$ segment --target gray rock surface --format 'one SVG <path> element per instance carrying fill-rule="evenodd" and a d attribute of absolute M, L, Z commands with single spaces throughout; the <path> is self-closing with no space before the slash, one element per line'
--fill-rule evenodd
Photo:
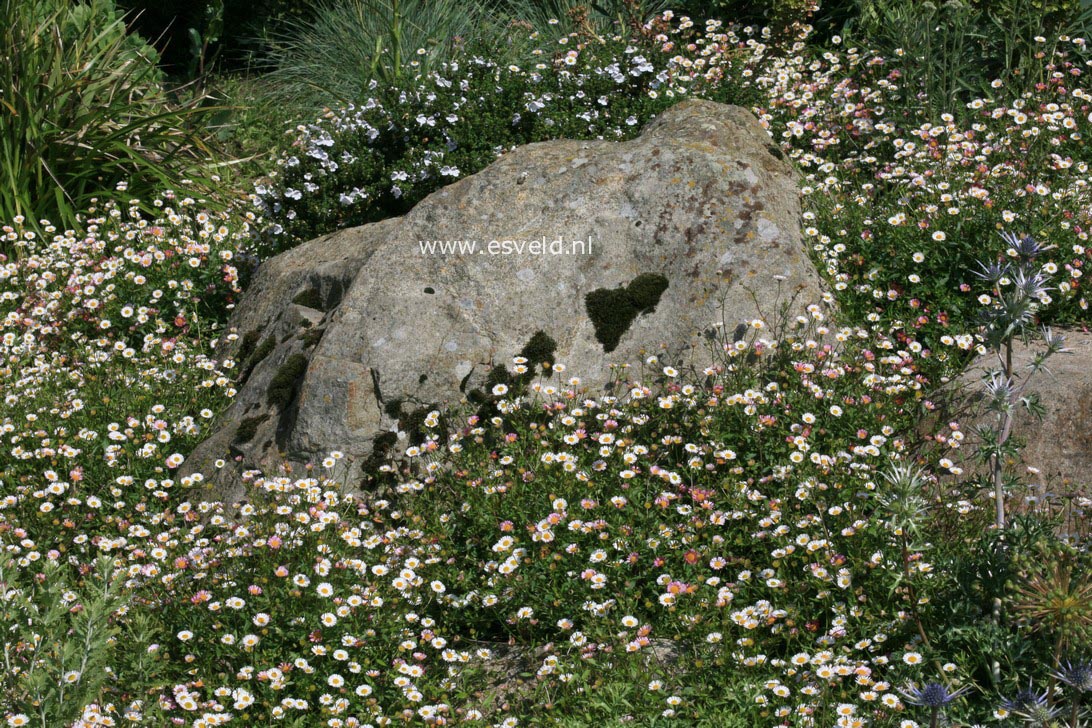
<path fill-rule="evenodd" d="M 1092 492 L 1092 413 L 1092 333 L 1076 330 L 1060 330 L 1065 336 L 1065 346 L 1071 351 L 1051 356 L 1046 363 L 1046 371 L 1041 371 L 1032 378 L 1024 395 L 1037 394 L 1045 411 L 1041 420 L 1018 406 L 1012 435 L 1026 442 L 1021 454 L 1022 462 L 1012 464 L 1010 469 L 1034 487 L 1032 493 L 1050 493 L 1056 496 L 1066 493 L 1081 493 L 1086 499 Z M 987 422 L 977 403 L 989 370 L 997 366 L 997 357 L 989 353 L 976 361 L 959 380 L 966 388 L 959 405 L 967 414 L 964 429 L 971 435 L 976 425 Z M 1035 354 L 1044 348 L 1033 339 L 1028 347 L 1018 342 L 1013 351 L 1014 370 L 1022 377 Z M 970 459 L 979 439 L 971 436 L 963 464 L 967 472 L 984 470 Z"/>
<path fill-rule="evenodd" d="M 649 123 L 639 138 L 626 142 L 552 141 L 515 149 L 481 172 L 433 193 L 405 216 L 321 237 L 265 262 L 230 321 L 239 338 L 222 343 L 219 354 L 239 359 L 240 391 L 217 432 L 196 451 L 185 468 L 210 473 L 212 461 L 230 452 L 246 466 L 274 471 L 284 455 L 298 465 L 339 449 L 358 465 L 371 454 L 378 434 L 395 430 L 410 413 L 461 400 L 466 392 L 489 388 L 485 380 L 492 364 L 508 364 L 539 331 L 556 341 L 556 356 L 595 393 L 611 380 L 611 362 L 639 362 L 652 352 L 671 364 L 705 366 L 711 358 L 702 334 L 720 322 L 730 331 L 738 322 L 771 316 L 794 297 L 794 312 L 822 299 L 819 281 L 800 238 L 797 180 L 754 117 L 743 108 L 687 100 Z M 419 241 L 476 241 L 478 253 L 424 253 Z M 524 241 L 524 253 L 480 253 L 491 241 Z M 562 245 L 569 254 L 531 254 L 528 241 Z M 622 317 L 611 334 L 599 307 L 589 312 L 588 294 L 610 315 Z"/>

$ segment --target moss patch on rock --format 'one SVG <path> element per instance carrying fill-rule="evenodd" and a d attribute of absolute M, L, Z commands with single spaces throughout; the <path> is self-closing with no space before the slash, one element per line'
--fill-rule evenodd
<path fill-rule="evenodd" d="M 236 430 L 233 440 L 233 444 L 245 444 L 251 441 L 256 433 L 259 426 L 269 419 L 269 414 L 263 414 L 258 416 L 245 418 L 240 423 Z"/>
<path fill-rule="evenodd" d="M 527 370 L 520 374 L 512 374 L 504 364 L 496 364 L 491 367 L 482 386 L 465 392 L 467 382 L 470 377 L 469 373 L 460 384 L 460 391 L 464 391 L 469 403 L 476 406 L 476 416 L 483 421 L 499 414 L 497 404 L 500 400 L 522 396 L 539 368 L 547 376 L 551 376 L 557 347 L 557 341 L 539 329 L 528 341 L 517 355 L 527 360 Z M 509 390 L 502 394 L 494 394 L 493 390 L 496 385 L 505 385 Z M 441 428 L 446 439 L 446 425 L 441 418 Z"/>
<path fill-rule="evenodd" d="M 536 367 L 541 367 L 544 374 L 548 376 L 552 374 L 552 368 L 555 362 L 555 354 L 557 347 L 556 341 L 541 330 L 536 332 L 520 351 L 518 355 L 528 360 L 528 374 L 532 374 Z"/>
<path fill-rule="evenodd" d="M 294 397 L 299 383 L 307 369 L 308 359 L 305 355 L 298 353 L 288 357 L 278 370 L 270 382 L 267 391 L 267 401 L 270 406 L 284 408 L 290 403 Z"/>
<path fill-rule="evenodd" d="M 256 330 L 248 333 L 239 352 L 238 361 L 242 362 L 237 385 L 241 386 L 249 377 L 258 364 L 272 352 L 276 345 L 275 339 L 271 336 L 256 345 L 259 334 Z"/>
<path fill-rule="evenodd" d="M 383 405 L 383 412 L 389 417 L 396 420 L 401 416 L 402 402 L 402 398 L 397 398 L 386 401 Z"/>
<path fill-rule="evenodd" d="M 260 337 L 260 333 L 257 329 L 246 332 L 241 341 L 240 346 L 234 358 L 238 362 L 242 363 L 247 361 L 253 354 L 258 344 Z"/>
<path fill-rule="evenodd" d="M 374 490 L 383 479 L 381 467 L 390 461 L 393 448 L 397 443 L 397 436 L 394 432 L 386 431 L 373 437 L 371 453 L 361 464 L 362 479 L 360 485 L 362 490 Z"/>
<path fill-rule="evenodd" d="M 501 384 L 509 384 L 512 380 L 512 376 L 505 365 L 501 364 L 492 367 L 486 377 L 486 387 L 491 390 L 494 385 Z"/>
<path fill-rule="evenodd" d="M 317 287 L 311 287 L 296 295 L 292 300 L 292 303 L 305 307 L 325 312 L 321 293 Z"/>
<path fill-rule="evenodd" d="M 415 445 L 422 443 L 425 439 L 425 420 L 432 407 L 418 407 L 407 413 L 402 416 L 399 421 L 399 429 L 407 434 L 410 443 Z"/>
<path fill-rule="evenodd" d="M 640 314 L 652 312 L 669 286 L 667 278 L 659 274 L 645 273 L 636 277 L 626 286 L 613 289 L 596 289 L 585 296 L 585 308 L 594 327 L 597 340 L 602 344 L 604 352 L 608 353 L 616 349 L 621 338 Z"/>
<path fill-rule="evenodd" d="M 252 369 L 272 352 L 276 344 L 275 338 L 271 336 L 263 340 L 259 346 L 254 351 L 247 361 L 247 366 Z"/>
<path fill-rule="evenodd" d="M 305 347 L 309 348 L 317 345 L 325 332 L 324 329 L 319 328 L 315 328 L 307 331 L 302 334 L 297 338 L 303 342 Z"/>

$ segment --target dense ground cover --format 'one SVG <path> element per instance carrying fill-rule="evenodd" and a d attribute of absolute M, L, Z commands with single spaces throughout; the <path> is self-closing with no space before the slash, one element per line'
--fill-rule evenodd
<path fill-rule="evenodd" d="M 1011 472 L 1009 523 L 998 529 L 986 483 L 965 471 L 958 456 L 973 437 L 965 425 L 935 419 L 936 387 L 989 342 L 978 316 L 1003 304 L 1014 281 L 981 279 L 977 264 L 1027 257 L 1013 231 L 1051 246 L 1028 263 L 1043 277 L 1024 322 L 1087 323 L 1089 168 L 1083 143 L 1092 119 L 1084 39 L 1043 37 L 1033 84 L 988 86 L 937 113 L 910 58 L 846 38 L 776 42 L 775 33 L 688 20 L 670 13 L 617 38 L 595 38 L 585 29 L 527 45 L 528 59 L 504 65 L 471 53 L 389 94 L 316 116 L 277 157 L 252 201 L 219 213 L 182 194 L 85 204 L 65 230 L 16 218 L 5 225 L 0 268 L 0 431 L 0 613 L 6 628 L 0 711 L 9 725 L 391 725 L 395 724 L 588 725 L 597 722 L 731 726 L 1083 725 L 1080 700 L 1092 687 L 1087 488 L 1028 503 L 1025 473 Z M 748 104 L 804 175 L 805 232 L 839 311 L 818 300 L 800 320 L 772 319 L 710 341 L 715 366 L 684 372 L 654 358 L 618 372 L 619 396 L 591 398 L 580 387 L 580 362 L 512 361 L 518 380 L 494 389 L 491 412 L 435 411 L 363 494 L 341 484 L 339 452 L 301 473 L 250 473 L 246 503 L 219 503 L 196 476 L 178 477 L 177 468 L 233 394 L 234 363 L 209 356 L 256 261 L 302 235 L 397 213 L 444 182 L 478 170 L 511 144 L 556 136 L 625 137 L 674 99 L 697 94 Z M 475 106 L 493 90 L 491 115 Z"/>

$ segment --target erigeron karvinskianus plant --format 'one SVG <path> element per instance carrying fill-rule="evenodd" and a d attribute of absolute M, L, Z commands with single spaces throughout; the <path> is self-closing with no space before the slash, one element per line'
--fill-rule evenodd
<path fill-rule="evenodd" d="M 988 380 L 985 386 L 985 408 L 992 415 L 991 422 L 977 429 L 984 443 L 979 456 L 987 461 L 995 502 L 995 525 L 1000 529 L 1005 527 L 1005 460 L 1016 454 L 1012 438 L 1015 416 L 1020 407 L 1039 417 L 1043 411 L 1036 394 L 1025 394 L 1034 374 L 1045 369 L 1045 361 L 1054 354 L 1066 352 L 1063 336 L 1054 333 L 1048 328 L 1036 329 L 1034 325 L 1040 308 L 1050 302 L 1049 267 L 1039 264 L 1038 257 L 1047 249 L 1030 236 L 1019 236 L 1006 232 L 1001 235 L 1009 247 L 1006 252 L 1011 261 L 982 263 L 977 275 L 992 286 L 992 295 L 984 294 L 979 299 L 986 307 L 981 335 L 985 346 L 997 359 L 997 365 L 988 371 Z M 1016 339 L 1028 343 L 1036 332 L 1046 348 L 1036 353 L 1022 372 L 1017 372 L 1013 359 Z"/>

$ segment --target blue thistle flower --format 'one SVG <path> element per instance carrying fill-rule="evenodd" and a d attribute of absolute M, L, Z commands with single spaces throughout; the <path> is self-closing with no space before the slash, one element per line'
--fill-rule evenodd
<path fill-rule="evenodd" d="M 1017 711 L 1038 703 L 1045 703 L 1047 698 L 1047 692 L 1037 693 L 1030 687 L 1020 690 L 1010 699 L 1003 700 L 1002 706 L 1011 711 Z"/>
<path fill-rule="evenodd" d="M 1075 663 L 1067 662 L 1056 671 L 1052 673 L 1055 678 L 1062 683 L 1069 686 L 1082 693 L 1092 692 L 1092 661 L 1080 661 Z"/>
<path fill-rule="evenodd" d="M 1045 725 L 1059 714 L 1059 709 L 1050 706 L 1048 699 L 1048 692 L 1036 693 L 1032 687 L 1020 691 L 1011 699 L 1004 700 L 1002 705 L 1016 716 L 1033 725 Z"/>
<path fill-rule="evenodd" d="M 1001 236 L 1008 245 L 1015 250 L 1018 256 L 1023 259 L 1030 260 L 1036 257 L 1045 249 L 1030 235 L 1019 236 L 1015 234 L 1006 231 L 1001 233 Z"/>
<path fill-rule="evenodd" d="M 1000 280 L 1008 275 L 1010 271 L 1009 265 L 1000 263 L 995 261 L 988 263 L 980 262 L 981 271 L 974 271 L 974 275 L 993 284 L 997 284 Z"/>
<path fill-rule="evenodd" d="M 899 691 L 903 696 L 908 704 L 929 708 L 935 710 L 943 707 L 971 689 L 967 686 L 950 692 L 944 684 L 936 682 L 930 682 L 919 688 L 912 684 L 906 690 L 900 689 Z"/>

